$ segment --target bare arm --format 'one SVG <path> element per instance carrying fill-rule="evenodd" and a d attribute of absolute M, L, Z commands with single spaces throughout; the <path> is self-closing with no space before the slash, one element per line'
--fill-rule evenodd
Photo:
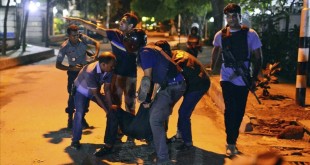
<path fill-rule="evenodd" d="M 56 68 L 58 69 L 68 71 L 66 70 L 73 71 L 80 71 L 82 68 L 83 67 L 78 65 L 74 66 L 71 66 L 73 67 L 63 65 L 62 62 L 56 61 Z"/>
<path fill-rule="evenodd" d="M 109 109 L 107 108 L 109 107 L 106 107 L 102 99 L 101 100 L 101 95 L 99 90 L 96 88 L 97 89 L 92 89 L 90 90 L 92 94 L 96 100 L 97 104 L 102 108 L 103 108 L 103 109 L 107 114 Z"/>
<path fill-rule="evenodd" d="M 252 76 L 256 81 L 258 77 L 257 77 L 260 71 L 261 71 L 262 65 L 262 60 L 263 60 L 262 56 L 262 52 L 261 48 L 260 48 L 253 50 L 252 53 L 254 60 L 252 61 L 253 63 L 253 74 Z"/>
<path fill-rule="evenodd" d="M 220 59 L 221 57 L 220 56 L 221 48 L 219 46 L 215 46 L 212 51 L 211 58 L 211 68 L 212 72 L 217 72 L 217 68 L 216 68 L 221 59 Z"/>
<path fill-rule="evenodd" d="M 106 98 L 106 100 L 110 109 L 111 105 L 112 107 L 112 96 L 110 88 L 111 90 L 111 84 L 110 83 L 106 83 L 105 85 L 104 83 L 104 91 Z"/>
<path fill-rule="evenodd" d="M 107 36 L 106 31 L 107 30 L 101 27 L 96 27 L 98 26 L 94 24 L 89 21 L 87 21 L 83 19 L 71 17 L 63 17 L 67 20 L 77 22 L 81 24 L 87 29 L 95 32 L 105 37 Z"/>

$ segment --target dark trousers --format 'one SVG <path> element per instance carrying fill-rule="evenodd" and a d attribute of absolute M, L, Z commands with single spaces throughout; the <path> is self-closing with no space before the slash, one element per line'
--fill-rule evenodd
<path fill-rule="evenodd" d="M 226 81 L 222 81 L 221 83 L 222 91 L 223 96 L 225 105 L 224 119 L 226 131 L 226 140 L 227 144 L 236 144 L 237 139 L 239 135 L 239 130 L 245 111 L 246 104 L 248 95 L 248 91 L 247 87 L 243 86 L 237 86 L 231 83 Z"/>
<path fill-rule="evenodd" d="M 65 112 L 72 115 L 75 111 L 74 95 L 73 97 L 71 93 L 72 91 L 72 86 L 74 83 L 74 81 L 77 77 L 79 72 L 77 71 L 67 71 L 67 77 L 68 75 L 67 84 L 67 91 L 69 95 L 67 103 L 67 109 L 66 107 Z M 89 103 L 88 101 L 86 111 L 84 112 L 88 112 Z"/>
<path fill-rule="evenodd" d="M 177 126 L 178 124 L 178 131 L 180 131 L 183 140 L 185 144 L 190 145 L 192 145 L 192 138 L 191 123 L 190 118 L 195 107 L 199 101 L 203 96 L 206 91 L 207 90 L 198 90 L 200 91 L 195 91 L 186 93 L 183 97 L 183 101 L 181 105 L 178 113 L 179 113 L 178 121 Z"/>
<path fill-rule="evenodd" d="M 110 111 L 107 115 L 107 120 L 105 133 L 104 138 L 104 143 L 110 145 L 114 145 L 117 138 L 118 129 L 119 123 L 119 117 L 120 113 L 118 112 L 119 110 L 115 111 Z"/>

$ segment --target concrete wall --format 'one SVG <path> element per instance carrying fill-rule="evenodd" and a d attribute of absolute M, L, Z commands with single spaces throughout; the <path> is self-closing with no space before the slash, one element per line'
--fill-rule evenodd
<path fill-rule="evenodd" d="M 27 43 L 34 44 L 41 44 L 43 40 L 44 36 L 45 28 L 46 8 L 46 4 L 41 4 L 40 8 L 38 10 L 34 11 L 30 11 L 29 14 L 27 26 L 26 39 Z M 22 9 L 20 8 L 17 10 L 15 6 L 13 6 L 9 8 L 8 20 L 7 23 L 8 31 L 7 29 L 9 39 L 11 35 L 13 35 L 15 39 L 16 35 L 18 37 L 17 33 L 22 31 L 22 29 L 18 29 L 22 28 L 24 24 L 23 21 L 24 18 Z M 0 6 L 0 34 L 3 33 L 3 24 L 4 20 L 5 8 L 6 7 Z M 20 18 L 19 22 L 17 21 L 16 14 Z M 21 27 L 18 27 L 18 22 L 20 26 Z"/>
<path fill-rule="evenodd" d="M 10 33 L 15 33 L 16 21 L 16 17 L 15 12 L 16 14 L 16 8 L 14 7 L 10 7 L 8 12 L 7 27 L 7 32 Z M 0 33 L 3 33 L 4 29 L 3 25 L 5 12 L 5 7 L 0 7 Z"/>

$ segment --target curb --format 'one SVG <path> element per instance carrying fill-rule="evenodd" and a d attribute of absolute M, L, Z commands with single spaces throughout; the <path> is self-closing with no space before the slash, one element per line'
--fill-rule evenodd
<path fill-rule="evenodd" d="M 213 102 L 214 102 L 221 112 L 222 113 L 224 114 L 225 105 L 224 104 L 222 93 L 221 87 L 219 81 L 219 77 L 220 79 L 219 75 L 212 75 L 214 76 L 210 76 L 211 81 L 211 85 L 209 90 L 207 94 L 209 95 Z"/>
<path fill-rule="evenodd" d="M 26 55 L 16 57 L 12 58 L 1 58 L 0 61 L 0 70 L 3 70 L 18 66 L 32 63 L 47 59 L 55 56 L 55 54 L 54 49 L 49 49 L 44 51 L 43 51 Z"/>

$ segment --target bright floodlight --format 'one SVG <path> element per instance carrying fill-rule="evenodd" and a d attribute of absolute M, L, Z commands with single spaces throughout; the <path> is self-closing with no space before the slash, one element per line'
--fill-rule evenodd
<path fill-rule="evenodd" d="M 40 7 L 40 3 L 39 2 L 35 2 L 31 1 L 29 3 L 29 10 L 31 11 L 35 11 Z"/>

